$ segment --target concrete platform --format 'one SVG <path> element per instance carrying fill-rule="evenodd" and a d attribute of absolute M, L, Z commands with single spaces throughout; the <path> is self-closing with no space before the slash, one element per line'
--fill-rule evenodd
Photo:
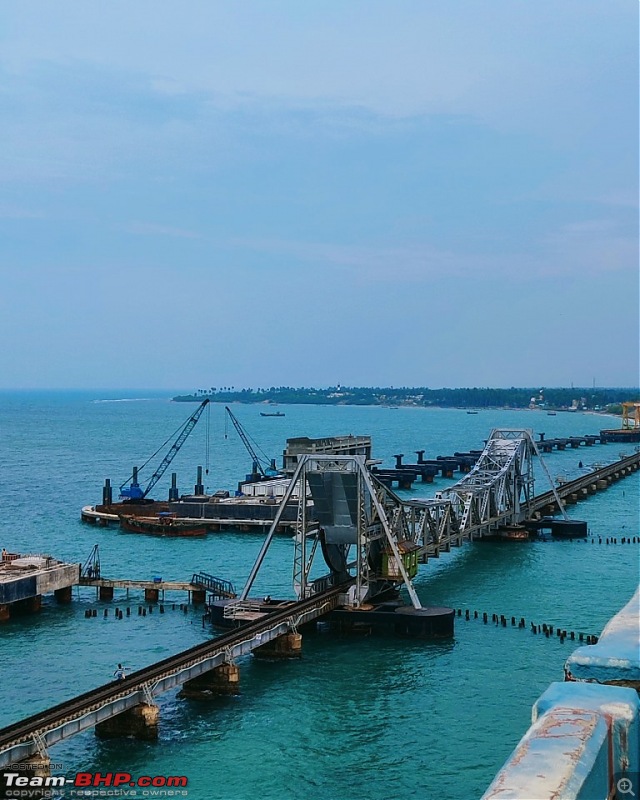
<path fill-rule="evenodd" d="M 0 622 L 9 619 L 13 610 L 37 611 L 39 607 L 41 595 L 55 593 L 60 602 L 68 602 L 71 598 L 71 587 L 79 582 L 80 565 L 63 562 L 46 555 L 28 555 L 10 554 L 3 551 L 0 567 Z"/>

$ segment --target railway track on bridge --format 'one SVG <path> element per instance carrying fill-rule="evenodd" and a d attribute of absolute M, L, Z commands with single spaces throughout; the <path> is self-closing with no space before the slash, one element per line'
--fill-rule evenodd
<path fill-rule="evenodd" d="M 598 481 L 614 476 L 623 477 L 629 474 L 627 470 L 635 471 L 640 465 L 640 453 L 635 453 L 611 464 L 599 468 L 588 474 L 562 484 L 555 490 L 562 500 L 566 497 L 590 486 Z M 531 514 L 555 503 L 554 491 L 550 490 L 533 498 L 530 504 Z"/>
<path fill-rule="evenodd" d="M 222 663 L 250 652 L 268 641 L 332 610 L 338 603 L 338 596 L 346 590 L 348 583 L 327 589 L 310 598 L 278 608 L 261 619 L 244 624 L 234 630 L 133 673 L 122 682 L 113 682 L 97 688 L 6 727 L 0 730 L 0 768 L 37 752 L 43 746 L 49 746 L 68 736 L 86 729 L 142 702 L 150 702 L 153 696 L 182 684 Z"/>

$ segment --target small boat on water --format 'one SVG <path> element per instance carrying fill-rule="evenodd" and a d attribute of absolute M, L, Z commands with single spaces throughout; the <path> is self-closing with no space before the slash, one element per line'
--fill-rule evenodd
<path fill-rule="evenodd" d="M 556 412 L 554 411 L 547 411 L 547 415 L 551 416 L 555 416 L 556 414 Z"/>
<path fill-rule="evenodd" d="M 167 512 L 161 512 L 156 516 L 148 516 L 150 517 L 119 514 L 120 527 L 127 532 L 138 533 L 144 533 L 161 536 L 182 537 L 194 537 L 207 535 L 207 527 L 201 523 L 178 518 L 175 514 Z"/>
<path fill-rule="evenodd" d="M 282 412 L 278 411 L 279 412 L 260 412 L 261 417 L 284 417 L 286 413 Z"/>
<path fill-rule="evenodd" d="M 467 412 L 466 413 L 470 415 L 476 415 L 479 413 L 475 410 L 467 410 Z"/>

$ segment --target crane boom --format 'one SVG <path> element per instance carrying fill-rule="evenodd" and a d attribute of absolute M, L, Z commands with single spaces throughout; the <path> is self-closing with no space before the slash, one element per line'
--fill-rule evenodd
<path fill-rule="evenodd" d="M 124 483 L 120 488 L 120 497 L 139 500 L 144 499 L 161 478 L 164 473 L 194 428 L 203 412 L 205 407 L 210 403 L 209 399 L 205 399 L 194 413 L 184 424 L 175 440 L 167 453 L 155 471 L 144 490 L 141 489 L 137 480 L 137 469 L 134 469 L 134 473 L 133 478 L 129 487 L 124 488 Z"/>
<path fill-rule="evenodd" d="M 268 477 L 262 465 L 260 460 L 240 423 L 231 411 L 229 407 L 225 405 L 225 410 L 232 422 L 251 458 L 254 464 L 254 471 L 257 469 L 263 478 Z"/>

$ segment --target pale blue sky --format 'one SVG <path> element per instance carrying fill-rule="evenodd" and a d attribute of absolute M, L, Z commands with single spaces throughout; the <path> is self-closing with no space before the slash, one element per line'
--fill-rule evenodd
<path fill-rule="evenodd" d="M 338 0 L 77 2 L 20 0 L 0 7 L 0 387 L 165 387 L 307 385 L 420 385 L 433 386 L 638 385 L 638 85 L 638 8 L 635 0 Z"/>

